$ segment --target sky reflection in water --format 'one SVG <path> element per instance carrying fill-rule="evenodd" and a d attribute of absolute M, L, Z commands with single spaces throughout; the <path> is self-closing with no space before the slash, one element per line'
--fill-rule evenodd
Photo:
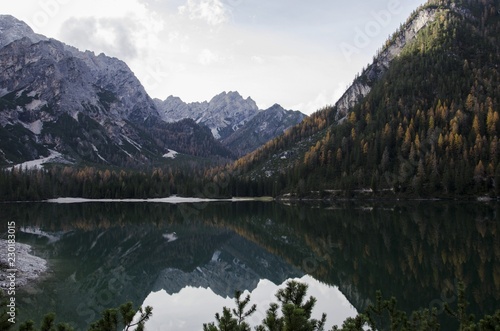
<path fill-rule="evenodd" d="M 146 324 L 148 330 L 153 331 L 178 330 L 201 330 L 203 323 L 215 322 L 214 316 L 217 312 L 221 313 L 224 306 L 234 308 L 234 298 L 224 298 L 215 294 L 210 288 L 196 288 L 187 286 L 178 293 L 172 295 L 168 294 L 163 290 L 150 293 L 143 303 L 143 307 L 149 305 L 153 307 L 153 316 Z M 324 311 L 327 315 L 327 321 L 326 325 L 329 329 L 333 325 L 340 325 L 346 318 L 355 316 L 357 311 L 337 288 L 322 283 L 307 275 L 295 280 L 309 284 L 308 295 L 316 298 L 317 302 L 313 312 L 313 318 L 319 319 Z M 286 282 L 278 286 L 267 280 L 260 280 L 258 287 L 251 292 L 251 304 L 257 304 L 257 311 L 247 321 L 253 326 L 261 323 L 265 316 L 265 312 L 268 308 L 270 303 L 277 301 L 274 295 L 279 288 L 285 287 Z M 245 290 L 244 296 L 250 293 Z"/>

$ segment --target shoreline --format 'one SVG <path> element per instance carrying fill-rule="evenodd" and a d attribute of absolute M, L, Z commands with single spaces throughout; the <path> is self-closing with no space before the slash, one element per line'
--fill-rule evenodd
<path fill-rule="evenodd" d="M 16 275 L 15 280 L 16 290 L 30 286 L 30 282 L 37 280 L 47 273 L 48 269 L 48 264 L 46 260 L 31 254 L 32 248 L 30 245 L 16 242 L 16 250 L 15 255 L 16 259 L 15 264 Z M 8 270 L 9 270 L 7 258 L 8 241 L 4 239 L 0 239 L 0 288 L 4 291 L 9 288 L 8 283 Z"/>
<path fill-rule="evenodd" d="M 63 197 L 52 199 L 39 201 L 39 202 L 56 203 L 64 204 L 77 203 L 90 203 L 97 202 L 106 203 L 110 202 L 141 203 L 145 202 L 154 203 L 169 203 L 173 204 L 188 203 L 195 203 L 218 202 L 231 202 L 254 201 L 274 201 L 274 198 L 268 197 L 244 197 L 222 198 L 204 198 L 186 197 L 170 196 L 172 197 L 160 198 L 130 199 L 93 199 L 85 198 Z"/>
<path fill-rule="evenodd" d="M 168 203 L 172 204 L 195 203 L 226 202 L 235 202 L 256 201 L 265 202 L 300 203 L 319 202 L 328 203 L 363 201 L 379 202 L 428 201 L 455 201 L 478 202 L 500 202 L 500 197 L 483 195 L 473 196 L 446 196 L 422 197 L 407 195 L 397 196 L 393 194 L 375 196 L 374 194 L 363 192 L 356 194 L 350 196 L 338 195 L 322 195 L 316 194 L 300 196 L 297 194 L 285 194 L 274 197 L 270 196 L 254 197 L 231 197 L 209 198 L 187 197 L 173 196 L 161 198 L 125 198 L 121 199 L 97 198 L 67 197 L 63 197 L 40 200 L 24 200 L 18 201 L 0 200 L 0 204 L 7 203 L 46 203 L 65 204 L 88 203 Z"/>

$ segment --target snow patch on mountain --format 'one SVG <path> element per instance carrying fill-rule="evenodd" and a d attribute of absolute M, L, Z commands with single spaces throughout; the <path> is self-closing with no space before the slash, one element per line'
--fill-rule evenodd
<path fill-rule="evenodd" d="M 32 132 L 36 135 L 40 135 L 42 131 L 43 127 L 43 122 L 40 120 L 36 120 L 35 122 L 29 123 L 20 122 L 24 127 Z"/>
<path fill-rule="evenodd" d="M 166 158 L 175 159 L 179 153 L 173 150 L 168 149 L 168 153 L 164 154 L 163 157 Z"/>
<path fill-rule="evenodd" d="M 31 103 L 27 104 L 25 107 L 26 109 L 31 111 L 33 110 L 37 110 L 41 108 L 47 104 L 47 102 L 42 100 L 34 99 L 36 100 L 32 100 Z M 30 96 L 31 93 L 27 95 Z"/>
<path fill-rule="evenodd" d="M 122 137 L 129 143 L 133 146 L 139 151 L 143 150 L 141 145 L 130 138 L 122 134 Z"/>
<path fill-rule="evenodd" d="M 62 154 L 58 152 L 53 150 L 49 150 L 51 154 L 47 157 L 45 157 L 17 164 L 7 169 L 9 169 L 10 170 L 14 168 L 23 170 L 26 169 L 30 170 L 43 168 L 43 165 L 49 163 L 54 163 L 71 164 L 73 163 L 64 158 Z"/>
<path fill-rule="evenodd" d="M 71 231 L 61 231 L 53 233 L 48 232 L 41 230 L 41 228 L 33 226 L 23 226 L 18 230 L 21 232 L 38 236 L 39 237 L 44 237 L 48 239 L 48 243 L 50 244 L 54 243 L 58 241 L 65 235 Z"/>

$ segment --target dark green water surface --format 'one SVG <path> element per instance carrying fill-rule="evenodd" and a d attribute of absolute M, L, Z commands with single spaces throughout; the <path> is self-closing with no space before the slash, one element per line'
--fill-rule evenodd
<path fill-rule="evenodd" d="M 5 229 L 8 221 L 16 221 L 18 241 L 32 246 L 34 254 L 47 260 L 51 270 L 42 278 L 17 294 L 20 321 L 32 317 L 38 324 L 44 313 L 55 311 L 59 321 L 68 321 L 80 330 L 97 318 L 102 310 L 130 300 L 141 306 L 149 295 L 163 292 L 165 296 L 153 309 L 153 316 L 169 320 L 169 312 L 160 303 L 166 300 L 193 300 L 193 294 L 186 289 L 210 289 L 211 297 L 206 297 L 210 317 L 223 309 L 217 298 L 231 299 L 235 289 L 253 291 L 264 284 L 283 284 L 287 279 L 308 277 L 323 285 L 326 299 L 318 307 L 333 306 L 340 299 L 328 290 L 337 288 L 357 311 L 363 311 L 375 297 L 375 290 L 381 290 L 385 297 L 395 296 L 403 310 L 410 311 L 419 308 L 437 308 L 444 330 L 449 322 L 443 309 L 445 303 L 456 304 L 456 282 L 464 281 L 471 312 L 479 316 L 492 313 L 500 307 L 500 237 L 499 204 L 460 202 L 348 203 L 332 205 L 287 205 L 271 202 L 247 202 L 190 204 L 142 203 L 50 203 L 0 204 L 0 212 Z M 182 318 L 189 318 L 190 312 L 185 312 L 188 317 L 172 316 L 178 323 L 176 329 L 190 329 Z M 169 330 L 153 323 L 150 330 Z M 256 302 L 263 312 L 269 302 Z M 201 331 L 204 320 L 196 323 Z"/>

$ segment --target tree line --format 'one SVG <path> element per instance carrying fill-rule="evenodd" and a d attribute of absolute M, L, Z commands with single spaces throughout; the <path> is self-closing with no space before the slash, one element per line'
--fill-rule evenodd
<path fill-rule="evenodd" d="M 160 198 L 176 195 L 188 196 L 195 195 L 195 189 L 198 185 L 197 175 L 198 171 L 193 169 L 185 170 L 173 168 L 157 168 L 146 171 L 115 169 L 103 169 L 92 167 L 75 168 L 68 166 L 56 166 L 46 169 L 26 169 L 12 168 L 8 170 L 0 171 L 0 201 L 35 201 L 61 197 L 80 197 L 93 199 Z"/>

